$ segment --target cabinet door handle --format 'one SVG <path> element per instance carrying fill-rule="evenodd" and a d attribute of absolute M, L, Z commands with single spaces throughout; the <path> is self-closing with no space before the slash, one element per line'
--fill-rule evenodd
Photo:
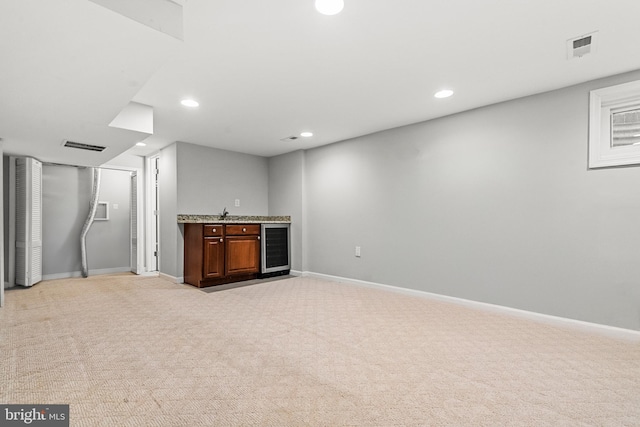
<path fill-rule="evenodd" d="M 219 241 L 222 242 L 223 242 L 223 238 L 220 238 Z"/>
<path fill-rule="evenodd" d="M 260 236 L 259 237 L 258 235 L 257 240 L 260 240 Z"/>
<path fill-rule="evenodd" d="M 243 228 L 242 231 L 245 232 L 246 232 L 246 228 Z"/>

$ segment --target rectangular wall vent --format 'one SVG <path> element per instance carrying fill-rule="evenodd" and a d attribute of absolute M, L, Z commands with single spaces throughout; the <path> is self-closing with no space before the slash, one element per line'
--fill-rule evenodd
<path fill-rule="evenodd" d="M 591 36 L 587 36 L 580 39 L 574 40 L 573 41 L 573 48 L 574 50 L 585 47 L 590 46 L 591 44 L 592 37 Z"/>
<path fill-rule="evenodd" d="M 596 44 L 597 38 L 596 38 L 598 31 L 575 38 L 567 40 L 567 53 L 568 59 L 580 58 L 591 53 L 595 53 L 597 45 Z"/>
<path fill-rule="evenodd" d="M 64 142 L 64 146 L 66 147 L 85 150 L 91 151 L 95 151 L 100 152 L 104 151 L 107 147 L 104 146 L 94 145 L 89 144 L 70 141 L 68 141 L 68 140 Z"/>

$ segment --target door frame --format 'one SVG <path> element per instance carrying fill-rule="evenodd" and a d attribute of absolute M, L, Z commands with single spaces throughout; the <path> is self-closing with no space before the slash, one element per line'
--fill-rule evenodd
<path fill-rule="evenodd" d="M 146 201 L 145 205 L 146 233 L 147 238 L 145 241 L 147 272 L 160 272 L 160 255 L 161 245 L 159 229 L 160 214 L 159 209 L 160 196 L 158 175 L 158 164 L 160 157 L 160 152 L 145 157 L 146 179 L 145 187 Z"/>
<path fill-rule="evenodd" d="M 144 200 L 145 202 L 144 194 L 145 186 L 143 181 L 145 176 L 143 168 L 139 168 L 126 166 L 122 166 L 115 164 L 107 164 L 97 167 L 101 169 L 125 171 L 137 176 L 136 201 L 137 199 L 136 207 L 137 229 L 136 237 L 137 245 L 137 251 L 136 256 L 137 262 L 137 266 L 130 266 L 132 272 L 139 274 L 143 274 L 149 270 L 145 262 L 145 252 L 146 244 L 140 244 L 140 242 L 146 242 L 146 235 L 144 223 Z M 133 245 L 130 237 L 129 246 L 131 251 Z M 131 184 L 128 191 L 132 191 Z M 133 255 L 130 252 L 130 261 Z M 130 210 L 134 207 L 130 206 Z"/>

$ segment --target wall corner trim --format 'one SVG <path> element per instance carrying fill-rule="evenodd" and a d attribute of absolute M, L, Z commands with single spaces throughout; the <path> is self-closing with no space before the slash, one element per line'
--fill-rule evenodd
<path fill-rule="evenodd" d="M 167 274 L 166 273 L 158 272 L 158 277 L 160 278 L 176 284 L 180 284 L 184 283 L 184 277 L 178 277 Z"/>
<path fill-rule="evenodd" d="M 349 284 L 377 289 L 446 302 L 471 308 L 530 320 L 539 323 L 604 336 L 610 338 L 636 342 L 640 342 L 640 331 L 599 324 L 529 311 L 498 305 L 438 294 L 412 289 L 377 283 L 306 271 L 301 276 Z"/>

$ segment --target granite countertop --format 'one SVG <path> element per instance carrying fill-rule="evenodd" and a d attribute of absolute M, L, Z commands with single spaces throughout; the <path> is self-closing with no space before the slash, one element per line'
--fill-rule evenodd
<path fill-rule="evenodd" d="M 224 219 L 219 215 L 211 215 L 177 214 L 177 223 L 207 223 L 230 224 L 255 223 L 291 223 L 291 216 L 247 216 L 229 215 Z"/>

